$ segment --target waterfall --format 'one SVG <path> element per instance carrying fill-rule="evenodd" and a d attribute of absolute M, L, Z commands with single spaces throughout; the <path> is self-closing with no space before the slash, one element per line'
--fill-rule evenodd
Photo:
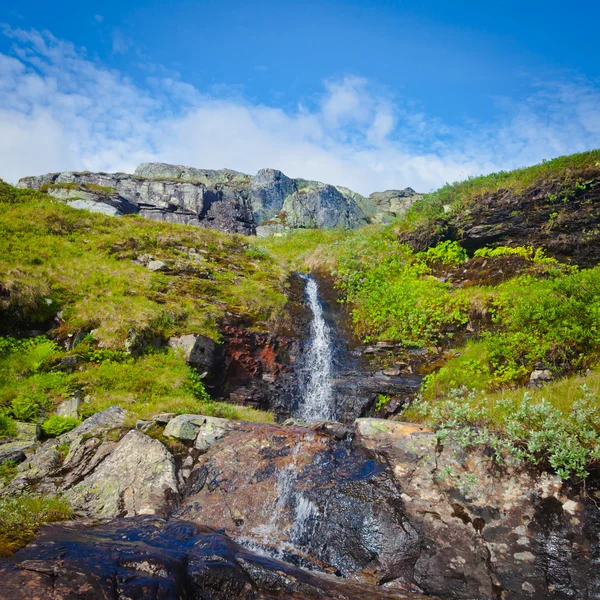
<path fill-rule="evenodd" d="M 318 285 L 312 276 L 306 276 L 306 297 L 313 316 L 311 324 L 311 335 L 305 364 L 306 374 L 303 387 L 300 391 L 300 397 L 298 405 L 298 416 L 308 421 L 328 420 L 335 417 L 335 412 L 332 408 L 332 387 L 331 383 L 332 367 L 332 357 L 330 329 L 325 321 L 318 293 Z"/>
<path fill-rule="evenodd" d="M 279 496 L 273 506 L 269 520 L 261 526 L 253 530 L 250 537 L 246 536 L 237 539 L 245 546 L 255 552 L 263 553 L 276 558 L 285 558 L 285 553 L 299 549 L 306 545 L 312 520 L 319 518 L 319 508 L 303 494 L 305 490 L 299 484 L 298 458 L 306 452 L 306 445 L 314 441 L 314 433 L 308 432 L 295 446 L 290 454 L 289 463 L 278 473 L 277 482 Z M 325 321 L 316 281 L 310 276 L 305 276 L 306 285 L 305 292 L 307 301 L 312 313 L 311 330 L 302 370 L 299 374 L 296 416 L 308 421 L 323 421 L 335 418 L 332 389 L 332 350 L 330 329 Z M 287 543 L 273 548 L 272 541 L 277 538 L 279 529 L 291 517 L 292 526 Z"/>

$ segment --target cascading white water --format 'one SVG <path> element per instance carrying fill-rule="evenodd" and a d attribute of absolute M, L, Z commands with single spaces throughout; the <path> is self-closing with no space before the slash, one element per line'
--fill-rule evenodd
<path fill-rule="evenodd" d="M 332 368 L 332 359 L 330 330 L 324 318 L 323 311 L 318 294 L 318 285 L 312 277 L 306 276 L 306 296 L 313 316 L 311 324 L 311 335 L 309 348 L 306 357 L 305 367 L 307 371 L 307 376 L 304 389 L 300 390 L 298 416 L 308 421 L 330 420 L 335 416 L 332 405 L 332 386 L 331 382 Z"/>
<path fill-rule="evenodd" d="M 239 539 L 242 544 L 256 552 L 264 552 L 273 557 L 282 558 L 284 550 L 300 548 L 306 543 L 305 539 L 311 519 L 319 517 L 319 509 L 312 501 L 303 495 L 303 490 L 298 488 L 298 458 L 305 452 L 306 446 L 314 440 L 314 433 L 307 433 L 297 444 L 291 453 L 289 462 L 278 474 L 277 483 L 279 490 L 279 497 L 274 505 L 268 522 L 253 531 L 253 536 Z M 309 421 L 323 421 L 335 418 L 332 389 L 332 355 L 330 330 L 325 320 L 318 293 L 318 285 L 312 277 L 307 276 L 305 289 L 307 300 L 313 316 L 311 323 L 311 335 L 304 363 L 304 377 L 300 382 L 296 416 Z M 286 544 L 274 549 L 271 543 L 276 538 L 278 530 L 285 521 L 285 515 L 291 505 L 295 506 L 292 518 L 293 525 Z"/>

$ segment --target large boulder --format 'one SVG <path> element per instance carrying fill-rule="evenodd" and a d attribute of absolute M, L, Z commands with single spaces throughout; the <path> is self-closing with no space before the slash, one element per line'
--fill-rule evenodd
<path fill-rule="evenodd" d="M 95 436 L 99 436 L 105 432 L 122 426 L 125 420 L 126 412 L 118 407 L 112 407 L 101 412 L 94 414 L 73 430 L 62 435 L 57 438 L 46 441 L 18 467 L 17 475 L 10 483 L 6 489 L 11 493 L 18 493 L 24 490 L 32 489 L 41 493 L 54 494 L 66 490 L 64 482 L 65 476 L 59 446 L 68 446 L 69 450 L 65 463 L 80 445 L 92 438 L 88 444 L 99 441 Z M 79 472 L 86 474 L 90 468 L 87 462 L 89 456 L 85 455 L 79 468 Z"/>
<path fill-rule="evenodd" d="M 360 450 L 354 451 L 349 444 L 337 441 L 328 435 L 301 428 L 270 425 L 240 425 L 223 439 L 217 441 L 196 462 L 183 493 L 184 498 L 176 514 L 180 518 L 217 528 L 297 564 L 326 565 L 335 571 L 380 583 L 409 576 L 420 552 L 418 533 L 405 518 L 399 489 L 390 472 Z"/>
<path fill-rule="evenodd" d="M 214 442 L 223 437 L 235 427 L 235 424 L 226 419 L 219 418 L 200 415 L 185 414 L 174 417 L 170 420 L 164 430 L 164 436 L 177 439 L 183 442 L 193 442 L 195 448 L 204 451 L 208 449 Z"/>
<path fill-rule="evenodd" d="M 381 192 L 372 193 L 369 198 L 375 206 L 381 221 L 387 217 L 393 217 L 395 218 L 402 217 L 414 203 L 424 197 L 417 193 L 411 188 L 406 188 L 402 190 L 388 190 Z"/>
<path fill-rule="evenodd" d="M 358 419 L 354 444 L 389 465 L 399 486 L 405 513 L 412 526 L 420 532 L 420 554 L 414 565 L 413 581 L 428 593 L 451 599 L 494 599 L 500 597 L 512 600 L 578 598 L 591 600 L 600 597 L 600 572 L 597 567 L 599 552 L 600 516 L 594 503 L 565 488 L 558 477 L 547 473 L 529 471 L 507 461 L 502 468 L 493 464 L 485 447 L 467 452 L 460 446 L 448 441 L 441 447 L 434 432 L 418 425 L 375 419 Z"/>
<path fill-rule="evenodd" d="M 201 372 L 205 371 L 209 373 L 217 367 L 222 357 L 221 347 L 211 339 L 201 335 L 189 334 L 178 337 L 169 338 L 168 345 L 174 350 L 182 352 L 188 364 Z"/>
<path fill-rule="evenodd" d="M 161 443 L 138 431 L 130 431 L 121 440 L 110 454 L 89 474 L 81 481 L 68 490 L 65 495 L 74 508 L 96 518 L 109 518 L 150 514 L 166 514 L 172 500 L 177 495 L 178 491 L 174 458 Z"/>

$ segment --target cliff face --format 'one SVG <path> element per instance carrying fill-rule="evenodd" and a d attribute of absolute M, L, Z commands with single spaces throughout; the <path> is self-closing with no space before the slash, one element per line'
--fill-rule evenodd
<path fill-rule="evenodd" d="M 138 167 L 133 175 L 121 173 L 62 172 L 20 179 L 19 186 L 41 190 L 78 208 L 87 209 L 114 215 L 136 213 L 151 219 L 194 225 L 250 235 L 255 234 L 259 225 L 259 235 L 269 235 L 283 229 L 306 228 L 355 228 L 368 223 L 379 213 L 395 214 L 389 203 L 378 207 L 373 201 L 347 189 L 313 181 L 289 178 L 279 170 L 262 169 L 254 177 L 231 170 L 209 170 L 159 163 L 144 163 Z"/>
<path fill-rule="evenodd" d="M 187 181 L 179 179 L 153 179 L 138 175 L 77 172 L 63 172 L 21 179 L 18 186 L 44 190 L 50 195 L 65 201 L 77 208 L 83 208 L 115 215 L 136 213 L 151 219 L 206 227 L 232 233 L 255 234 L 255 228 L 252 207 L 247 191 L 241 183 L 231 180 L 221 183 L 217 177 L 206 176 L 202 181 Z"/>

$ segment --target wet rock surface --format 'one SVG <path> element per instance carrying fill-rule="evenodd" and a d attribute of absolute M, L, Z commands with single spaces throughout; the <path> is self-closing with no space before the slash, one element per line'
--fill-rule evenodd
<path fill-rule="evenodd" d="M 306 572 L 285 563 L 251 553 L 225 536 L 209 528 L 178 521 L 167 522 L 151 518 L 122 519 L 100 524 L 82 522 L 48 526 L 33 544 L 21 551 L 9 561 L 0 562 L 0 576 L 2 580 L 2 599 L 7 600 L 30 600 L 34 598 L 52 598 L 56 600 L 85 598 L 157 600 L 263 600 L 279 598 L 295 599 L 326 598 L 352 600 L 369 598 L 385 600 L 423 598 L 419 595 L 397 590 L 388 590 L 324 575 Z"/>
<path fill-rule="evenodd" d="M 485 448 L 469 451 L 450 443 L 440 447 L 434 434 L 422 426 L 378 419 L 359 419 L 353 427 L 333 422 L 283 426 L 232 423 L 218 432 L 206 430 L 211 439 L 199 449 L 197 439 L 208 417 L 159 415 L 149 425 L 164 439 L 169 429 L 181 439 L 176 457 L 160 442 L 139 432 L 124 430 L 119 410 L 109 409 L 56 440 L 45 443 L 22 465 L 7 492 L 19 495 L 23 490 L 66 494 L 83 514 L 94 517 L 135 517 L 96 524 L 85 522 L 47 527 L 35 544 L 20 552 L 13 562 L 2 562 L 9 598 L 43 597 L 52 584 L 56 598 L 100 597 L 115 598 L 312 598 L 396 598 L 408 591 L 451 600 L 600 599 L 600 493 L 589 486 L 587 498 L 549 473 L 526 471 L 510 463 L 495 465 Z M 67 440 L 71 446 L 63 459 L 56 447 Z M 288 562 L 256 557 L 254 551 Z M 193 436 L 181 433 L 191 422 Z M 140 522 L 135 515 L 156 515 Z"/>
<path fill-rule="evenodd" d="M 282 556 L 299 564 L 311 564 L 315 568 L 327 568 L 347 576 L 354 575 L 378 583 L 408 575 L 418 555 L 418 535 L 404 517 L 398 486 L 385 466 L 367 457 L 361 450 L 353 451 L 350 444 L 337 441 L 333 435 L 296 427 L 266 426 L 242 426 L 215 444 L 198 461 L 192 474 L 195 484 L 184 490 L 184 499 L 177 513 L 178 517 L 224 530 L 237 539 L 247 539 L 249 543 L 277 552 L 283 549 Z"/>
<path fill-rule="evenodd" d="M 440 448 L 433 433 L 420 426 L 375 419 L 362 419 L 357 422 L 355 445 L 372 452 L 387 464 L 401 488 L 406 517 L 420 534 L 420 554 L 414 566 L 413 581 L 428 592 L 446 598 L 566 599 L 600 599 L 599 538 L 600 516 L 593 495 L 586 499 L 562 484 L 558 477 L 545 473 L 530 473 L 509 463 L 502 468 L 494 466 L 484 448 L 468 452 L 453 443 Z"/>

